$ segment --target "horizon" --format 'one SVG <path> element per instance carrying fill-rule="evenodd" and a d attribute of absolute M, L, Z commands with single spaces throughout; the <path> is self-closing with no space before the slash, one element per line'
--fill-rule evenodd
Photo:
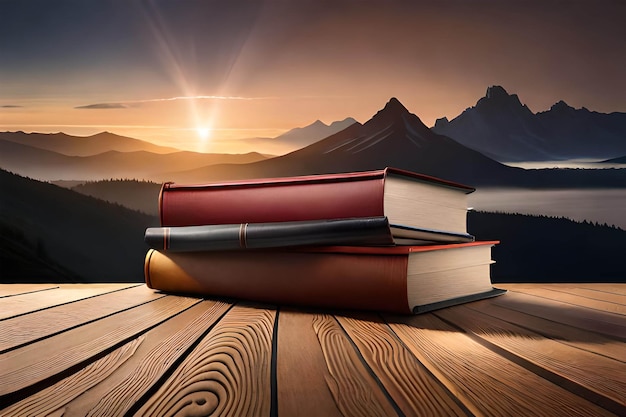
<path fill-rule="evenodd" d="M 359 2 L 343 0 L 328 4 L 305 0 L 294 3 L 254 0 L 232 4 L 189 2 L 184 7 L 167 0 L 159 0 L 147 4 L 104 1 L 89 5 L 66 0 L 54 1 L 0 1 L 0 53 L 4 58 L 0 74 L 0 130 L 47 133 L 60 132 L 75 136 L 89 136 L 104 131 L 179 149 L 212 153 L 231 145 L 234 153 L 257 151 L 247 142 L 235 149 L 236 140 L 259 137 L 274 138 L 294 128 L 307 126 L 318 120 L 328 124 L 351 117 L 364 124 L 393 96 L 431 128 L 439 117 L 454 118 L 481 99 L 489 86 L 501 85 L 535 113 L 547 110 L 561 99 L 571 106 L 604 113 L 626 112 L 626 83 L 622 70 L 626 65 L 626 50 L 620 45 L 625 36 L 626 5 L 609 0 L 568 3 L 534 0 L 516 3 L 482 0 L 471 5 L 451 0 L 435 3 L 427 1 Z"/>

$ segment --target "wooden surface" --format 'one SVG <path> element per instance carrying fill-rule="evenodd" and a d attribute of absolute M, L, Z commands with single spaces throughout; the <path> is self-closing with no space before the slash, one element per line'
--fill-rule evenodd
<path fill-rule="evenodd" d="M 443 416 L 466 415 L 505 416 L 626 416 L 626 284 L 519 284 L 497 285 L 510 291 L 506 295 L 416 316 L 381 315 L 377 313 L 322 311 L 166 295 L 136 284 L 57 285 L 56 284 L 0 285 L 0 416 L 173 416 Z"/>

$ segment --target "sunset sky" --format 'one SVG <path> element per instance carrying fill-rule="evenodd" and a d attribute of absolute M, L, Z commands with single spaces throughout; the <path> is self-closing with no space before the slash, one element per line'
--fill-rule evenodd
<path fill-rule="evenodd" d="M 224 1 L 163 0 L 145 1 L 123 0 L 0 0 L 0 131 L 59 132 L 86 136 L 103 130 L 190 150 L 244 152 L 255 150 L 236 145 L 235 138 L 274 137 L 294 127 L 302 127 L 319 119 L 327 123 L 352 117 L 364 123 L 395 96 L 430 127 L 440 117 L 453 118 L 478 101 L 489 85 L 501 85 L 510 93 L 515 93 L 535 112 L 547 110 L 557 101 L 602 112 L 626 111 L 626 1 L 483 0 L 377 1 L 358 0 Z"/>

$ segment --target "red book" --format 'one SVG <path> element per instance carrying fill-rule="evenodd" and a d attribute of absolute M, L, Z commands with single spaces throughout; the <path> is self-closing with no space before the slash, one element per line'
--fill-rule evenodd
<path fill-rule="evenodd" d="M 403 225 L 438 232 L 466 235 L 467 194 L 475 191 L 472 187 L 428 176 L 393 168 L 387 168 L 382 170 L 333 174 L 220 182 L 205 184 L 184 184 L 165 183 L 158 198 L 161 226 L 186 226 L 222 224 L 259 223 L 387 216 L 392 226 Z"/>
<path fill-rule="evenodd" d="M 161 252 L 150 249 L 145 260 L 145 276 L 148 287 L 167 292 L 231 298 L 259 302 L 329 308 L 383 311 L 397 313 L 417 313 L 469 301 L 498 295 L 503 291 L 492 288 L 490 279 L 491 247 L 498 242 L 490 242 L 421 246 L 372 247 L 320 247 L 297 250 L 262 250 L 194 252 Z"/>

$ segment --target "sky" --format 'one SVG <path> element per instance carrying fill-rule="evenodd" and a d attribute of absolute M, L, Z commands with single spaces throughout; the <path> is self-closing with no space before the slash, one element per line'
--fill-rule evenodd
<path fill-rule="evenodd" d="M 83 136 L 107 131 L 184 149 L 207 152 L 249 152 L 241 138 L 275 137 L 290 129 L 305 126 L 318 119 L 328 124 L 350 117 L 365 123 L 394 96 L 430 127 L 441 117 L 453 118 L 478 101 L 490 85 L 501 85 L 535 112 L 545 111 L 558 101 L 600 112 L 626 112 L 626 2 L 619 0 L 227 0 L 0 0 L 0 131 L 61 132 Z"/>

